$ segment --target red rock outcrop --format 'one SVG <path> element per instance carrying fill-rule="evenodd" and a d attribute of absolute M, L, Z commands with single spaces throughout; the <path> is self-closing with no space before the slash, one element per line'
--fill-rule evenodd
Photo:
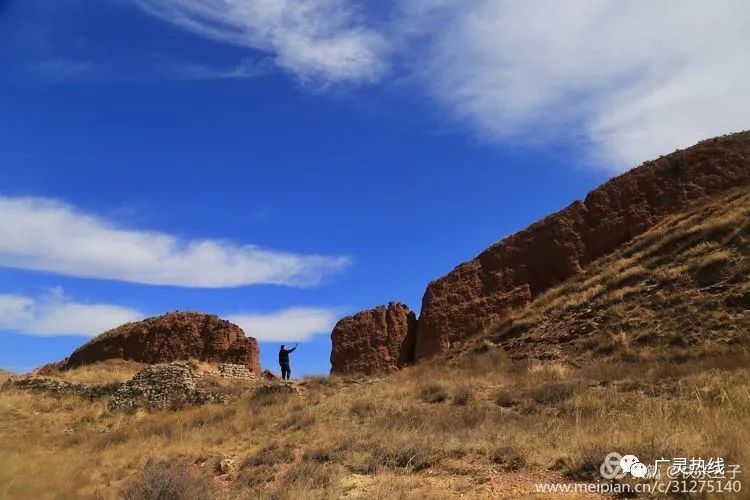
<path fill-rule="evenodd" d="M 332 333 L 331 374 L 354 373 L 375 374 L 390 373 L 413 361 L 417 318 L 415 314 L 405 305 L 395 302 L 390 302 L 387 307 L 381 306 L 342 319 L 335 326 Z"/>
<path fill-rule="evenodd" d="M 246 366 L 252 373 L 260 374 L 259 351 L 256 339 L 246 336 L 242 329 L 236 325 L 217 316 L 194 312 L 173 312 L 165 315 L 146 319 L 138 322 L 128 323 L 99 335 L 73 352 L 69 357 L 58 365 L 58 369 L 65 369 L 110 359 L 117 358 L 152 364 L 191 359 L 195 359 L 208 362 L 240 364 Z"/>
<path fill-rule="evenodd" d="M 415 359 L 423 358 L 445 351 L 458 342 L 499 322 L 510 310 L 524 305 L 546 289 L 581 272 L 587 263 L 613 250 L 655 224 L 666 215 L 678 212 L 713 195 L 735 187 L 750 185 L 750 131 L 705 141 L 643 165 L 611 180 L 589 194 L 584 201 L 577 201 L 566 208 L 495 244 L 470 261 L 460 265 L 447 275 L 429 284 L 424 296 L 416 336 Z"/>

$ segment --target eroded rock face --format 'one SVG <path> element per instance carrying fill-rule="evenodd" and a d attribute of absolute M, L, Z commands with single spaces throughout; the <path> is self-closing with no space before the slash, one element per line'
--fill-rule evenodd
<path fill-rule="evenodd" d="M 336 374 L 351 373 L 378 374 L 392 372 L 413 361 L 417 318 L 415 314 L 404 304 L 392 302 L 385 306 L 380 306 L 342 319 L 335 325 L 332 334 L 331 372 Z"/>
<path fill-rule="evenodd" d="M 654 225 L 665 216 L 678 212 L 715 194 L 740 186 L 750 185 L 750 131 L 703 141 L 692 147 L 647 163 L 611 180 L 589 194 L 584 201 L 577 201 L 566 208 L 495 244 L 470 261 L 460 265 L 447 275 L 429 284 L 424 296 L 416 339 L 415 359 L 424 358 L 447 350 L 453 345 L 499 322 L 510 310 L 524 305 L 546 289 L 581 272 L 587 263 L 613 250 Z"/>
<path fill-rule="evenodd" d="M 162 316 L 154 317 L 138 322 L 126 324 L 99 335 L 73 352 L 68 358 L 55 367 L 65 369 L 114 358 L 124 359 L 151 364 L 193 359 L 209 362 L 238 364 L 244 366 L 255 375 L 260 373 L 258 341 L 251 337 L 247 337 L 241 328 L 214 315 L 192 312 L 174 312 Z"/>

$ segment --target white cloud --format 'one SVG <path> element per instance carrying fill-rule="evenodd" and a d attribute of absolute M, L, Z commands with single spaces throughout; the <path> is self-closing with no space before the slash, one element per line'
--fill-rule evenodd
<path fill-rule="evenodd" d="M 132 0 L 150 13 L 198 34 L 217 40 L 270 53 L 277 65 L 296 74 L 304 80 L 316 80 L 324 82 L 364 82 L 374 80 L 384 72 L 386 44 L 379 33 L 363 25 L 354 4 L 348 0 Z"/>
<path fill-rule="evenodd" d="M 39 336 L 72 335 L 93 336 L 125 323 L 142 319 L 146 315 L 134 309 L 108 304 L 88 304 L 72 302 L 64 296 L 61 289 L 55 288 L 48 294 L 39 298 L 32 298 L 24 296 L 0 294 L 0 330 Z"/>
<path fill-rule="evenodd" d="M 340 313 L 337 309 L 296 307 L 269 313 L 241 313 L 228 316 L 228 320 L 240 326 L 248 336 L 254 337 L 260 341 L 307 341 L 314 335 L 320 333 L 330 333 L 335 323 L 339 319 Z"/>
<path fill-rule="evenodd" d="M 232 287 L 256 284 L 272 284 L 294 286 L 309 286 L 317 284 L 327 275 L 349 266 L 349 258 L 297 254 L 273 251 L 249 245 L 238 245 L 224 240 L 183 240 L 169 234 L 120 228 L 107 220 L 83 213 L 68 205 L 49 199 L 0 197 L 0 266 L 52 272 L 68 276 L 117 280 L 145 284 L 211 288 Z"/>
<path fill-rule="evenodd" d="M 748 128 L 750 117 L 750 29 L 750 2 L 743 0 L 717 0 L 609 1 L 483 0 L 479 1 L 401 0 L 401 29 L 427 38 L 426 54 L 415 54 L 422 82 L 460 117 L 472 123 L 481 135 L 499 141 L 545 140 L 558 135 L 587 140 L 593 147 L 594 156 L 608 168 L 621 169 L 691 144 L 703 138 Z"/>

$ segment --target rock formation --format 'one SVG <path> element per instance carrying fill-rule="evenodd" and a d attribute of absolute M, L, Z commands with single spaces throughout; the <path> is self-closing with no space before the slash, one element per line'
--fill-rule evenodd
<path fill-rule="evenodd" d="M 387 306 L 381 306 L 342 319 L 335 326 L 332 333 L 332 342 L 333 346 L 331 357 L 332 373 L 361 373 L 370 374 L 387 373 L 397 370 L 413 360 L 417 316 L 405 305 L 392 301 Z"/>
<path fill-rule="evenodd" d="M 448 274 L 430 283 L 423 297 L 420 319 L 413 333 L 415 322 L 411 316 L 406 327 L 395 330 L 385 327 L 386 308 L 366 311 L 340 321 L 333 332 L 332 373 L 357 372 L 370 373 L 391 371 L 416 360 L 444 352 L 467 337 L 496 325 L 513 309 L 522 307 L 549 288 L 584 271 L 586 264 L 612 251 L 653 226 L 666 216 L 680 212 L 715 195 L 737 187 L 750 185 L 750 131 L 707 140 L 691 147 L 646 163 L 609 181 L 589 194 L 584 201 L 576 201 L 566 208 L 495 244 L 470 261 L 461 264 Z"/>
<path fill-rule="evenodd" d="M 74 351 L 67 359 L 55 367 L 59 369 L 66 369 L 114 358 L 118 358 L 151 364 L 193 359 L 209 362 L 238 364 L 244 366 L 254 374 L 260 374 L 258 341 L 251 337 L 247 337 L 241 328 L 214 315 L 192 312 L 174 312 L 162 316 L 154 317 L 138 322 L 125 324 L 98 336 Z"/>
<path fill-rule="evenodd" d="M 447 275 L 429 284 L 423 299 L 417 334 L 415 359 L 427 357 L 445 351 L 468 336 L 478 333 L 501 320 L 510 310 L 524 305 L 546 289 L 581 272 L 587 263 L 611 251 L 651 227 L 666 215 L 678 212 L 715 194 L 739 186 L 750 185 L 750 131 L 708 140 L 643 165 L 611 180 L 589 194 L 584 201 L 577 201 L 566 208 L 495 244 L 470 261 L 460 265 Z"/>

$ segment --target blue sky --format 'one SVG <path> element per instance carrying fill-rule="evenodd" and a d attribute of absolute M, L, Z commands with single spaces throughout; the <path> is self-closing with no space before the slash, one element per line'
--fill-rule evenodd
<path fill-rule="evenodd" d="M 706 137 L 744 129 L 750 114 L 747 3 L 726 0 L 722 9 L 698 2 L 661 3 L 569 2 L 565 9 L 526 2 L 450 2 L 426 0 L 382 2 L 377 8 L 349 0 L 326 0 L 217 2 L 205 0 L 0 0 L 0 366 L 21 372 L 62 357 L 91 336 L 125 321 L 178 309 L 212 312 L 232 319 L 261 341 L 262 365 L 274 369 L 278 343 L 301 341 L 292 364 L 296 374 L 328 372 L 331 324 L 343 315 L 398 299 L 418 311 L 425 285 L 497 240 L 570 203 L 617 172 Z"/>

